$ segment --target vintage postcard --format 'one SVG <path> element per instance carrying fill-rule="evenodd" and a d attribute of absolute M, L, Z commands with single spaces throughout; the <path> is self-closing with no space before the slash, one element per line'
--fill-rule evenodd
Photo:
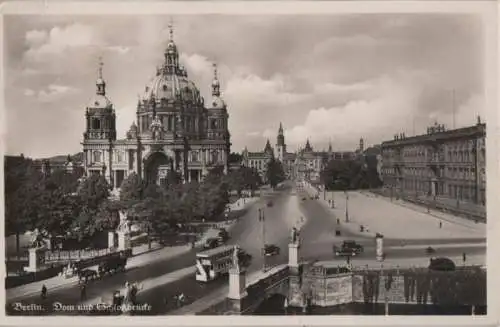
<path fill-rule="evenodd" d="M 231 2 L 6 3 L 2 8 L 4 109 L 2 113 L 3 199 L 5 322 L 35 324 L 87 324 L 102 316 L 106 324 L 230 325 L 235 324 L 408 324 L 408 316 L 416 323 L 485 323 L 494 321 L 499 308 L 495 300 L 497 241 L 489 237 L 499 226 L 490 220 L 498 206 L 498 191 L 497 39 L 495 2 Z"/>

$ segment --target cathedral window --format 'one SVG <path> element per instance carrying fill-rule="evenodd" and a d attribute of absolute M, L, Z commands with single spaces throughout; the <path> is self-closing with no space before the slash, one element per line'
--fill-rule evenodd
<path fill-rule="evenodd" d="M 198 152 L 193 151 L 191 154 L 191 161 L 193 162 L 197 162 L 198 160 Z"/>
<path fill-rule="evenodd" d="M 117 162 L 123 162 L 124 156 L 123 157 L 123 153 L 122 151 L 118 151 L 116 155 Z"/>
<path fill-rule="evenodd" d="M 98 163 L 101 162 L 101 152 L 99 151 L 94 151 L 93 156 L 94 161 L 93 159 L 93 161 Z"/>
<path fill-rule="evenodd" d="M 100 129 L 101 127 L 100 120 L 97 118 L 93 118 L 92 121 L 92 129 Z"/>

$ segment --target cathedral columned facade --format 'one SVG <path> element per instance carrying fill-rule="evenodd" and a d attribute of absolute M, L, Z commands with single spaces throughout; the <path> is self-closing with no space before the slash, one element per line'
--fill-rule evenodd
<path fill-rule="evenodd" d="M 228 127 L 228 114 L 226 105 L 221 97 L 220 85 L 215 64 L 212 86 L 212 101 L 206 104 L 197 87 L 188 77 L 187 71 L 179 62 L 179 53 L 173 39 L 172 27 L 170 33 L 170 40 L 164 52 L 164 62 L 156 71 L 155 75 L 145 87 L 143 94 L 138 99 L 136 115 L 137 124 L 133 122 L 124 139 L 117 139 L 115 109 L 106 94 L 106 84 L 102 76 L 102 62 L 99 68 L 96 93 L 86 109 L 86 129 L 83 136 L 83 153 L 84 169 L 86 174 L 103 174 L 113 188 L 119 188 L 122 182 L 133 171 L 150 183 L 162 184 L 167 183 L 167 175 L 173 171 L 178 173 L 184 182 L 201 181 L 211 168 L 222 166 L 227 173 L 231 142 Z"/>

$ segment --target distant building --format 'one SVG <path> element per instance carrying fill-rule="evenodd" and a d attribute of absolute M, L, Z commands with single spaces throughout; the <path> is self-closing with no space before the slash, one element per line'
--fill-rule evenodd
<path fill-rule="evenodd" d="M 357 156 L 357 152 L 350 151 L 336 152 L 332 151 L 332 146 L 330 143 L 328 151 L 315 151 L 311 145 L 309 140 L 306 140 L 305 146 L 294 153 L 287 152 L 287 146 L 285 142 L 284 132 L 282 124 L 280 123 L 277 136 L 277 140 L 274 150 L 271 146 L 268 139 L 263 152 L 249 152 L 246 147 L 242 154 L 243 158 L 242 164 L 245 166 L 255 168 L 258 170 L 262 177 L 265 177 L 266 168 L 269 161 L 273 157 L 282 163 L 285 174 L 289 179 L 306 179 L 314 182 L 319 181 L 321 172 L 329 160 L 354 160 Z M 362 150 L 364 147 L 362 138 L 359 144 Z"/>
<path fill-rule="evenodd" d="M 403 133 L 395 136 L 393 140 L 382 143 L 382 166 L 381 170 L 384 186 L 392 189 L 402 195 L 425 195 L 435 197 L 452 199 L 484 205 L 486 200 L 485 193 L 486 184 L 485 173 L 485 144 L 486 126 L 478 119 L 477 125 L 447 131 L 443 125 L 437 124 L 428 128 L 426 134 L 407 138 Z"/>

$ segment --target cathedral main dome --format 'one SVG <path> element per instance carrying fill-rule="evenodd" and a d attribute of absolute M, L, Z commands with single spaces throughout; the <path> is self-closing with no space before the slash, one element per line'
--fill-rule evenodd
<path fill-rule="evenodd" d="M 200 91 L 192 81 L 187 78 L 187 73 L 183 67 L 171 67 L 175 69 L 166 69 L 169 67 L 163 67 L 158 70 L 156 76 L 147 83 L 142 98 L 144 100 L 150 100 L 153 98 L 159 100 L 165 99 L 168 100 L 174 100 L 179 99 L 186 101 L 197 103 L 201 101 Z"/>

